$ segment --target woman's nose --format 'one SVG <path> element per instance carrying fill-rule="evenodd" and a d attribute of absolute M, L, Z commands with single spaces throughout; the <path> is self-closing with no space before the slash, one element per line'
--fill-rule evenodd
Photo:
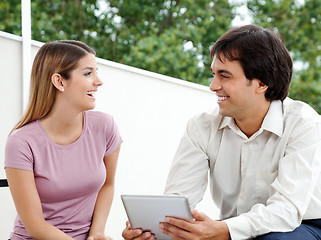
<path fill-rule="evenodd" d="M 101 86 L 103 83 L 99 77 L 97 76 L 96 75 L 96 79 L 95 83 L 97 86 Z"/>

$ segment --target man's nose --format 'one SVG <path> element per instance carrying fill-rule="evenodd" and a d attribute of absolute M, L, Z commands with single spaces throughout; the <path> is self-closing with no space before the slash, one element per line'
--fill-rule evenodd
<path fill-rule="evenodd" d="M 210 90 L 214 92 L 219 90 L 221 89 L 221 85 L 219 80 L 216 75 L 213 77 L 213 79 L 210 85 Z"/>

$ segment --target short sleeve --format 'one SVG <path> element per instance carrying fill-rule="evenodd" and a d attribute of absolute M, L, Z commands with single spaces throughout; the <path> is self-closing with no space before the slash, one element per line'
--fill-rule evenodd
<path fill-rule="evenodd" d="M 6 143 L 5 152 L 5 157 L 4 168 L 8 167 L 20 169 L 25 170 L 33 171 L 33 157 L 32 152 L 27 141 L 22 138 L 18 136 L 18 134 L 13 133 L 13 134 L 9 136 Z"/>
<path fill-rule="evenodd" d="M 119 129 L 116 122 L 115 123 L 114 118 L 112 118 L 111 131 L 108 131 L 107 136 L 107 141 L 105 155 L 103 156 L 106 156 L 110 154 L 116 150 L 121 144 L 123 141 L 120 134 Z"/>

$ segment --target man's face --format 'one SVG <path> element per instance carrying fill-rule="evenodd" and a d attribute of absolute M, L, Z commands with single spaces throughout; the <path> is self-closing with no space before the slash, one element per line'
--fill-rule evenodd
<path fill-rule="evenodd" d="M 231 61 L 227 59 L 222 55 L 221 56 L 222 62 L 216 55 L 214 58 L 211 65 L 211 69 L 214 77 L 210 86 L 211 91 L 216 92 L 218 99 L 219 113 L 224 116 L 228 116 L 241 121 L 245 118 L 251 117 L 257 111 L 258 101 L 264 101 L 265 99 L 262 100 L 262 93 L 259 98 L 257 90 L 261 82 L 255 79 L 250 82 L 246 77 L 242 68 L 239 61 Z"/>

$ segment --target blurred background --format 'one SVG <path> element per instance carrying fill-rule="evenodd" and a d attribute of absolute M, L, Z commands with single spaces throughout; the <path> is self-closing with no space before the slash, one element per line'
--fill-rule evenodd
<path fill-rule="evenodd" d="M 231 27 L 248 23 L 254 23 L 268 28 L 272 28 L 279 32 L 294 60 L 294 72 L 290 95 L 292 98 L 302 100 L 310 104 L 320 113 L 321 109 L 321 0 L 190 0 L 71 0 L 31 0 L 31 9 L 32 39 L 43 42 L 60 39 L 73 39 L 83 41 L 95 49 L 98 57 L 188 81 L 208 86 L 211 80 L 209 48 L 218 38 Z M 21 0 L 0 0 L 0 30 L 21 36 Z"/>

